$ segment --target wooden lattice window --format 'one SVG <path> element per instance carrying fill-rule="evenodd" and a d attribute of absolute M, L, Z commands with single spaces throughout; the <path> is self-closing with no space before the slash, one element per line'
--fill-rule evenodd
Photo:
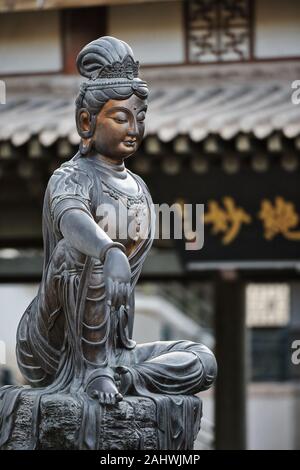
<path fill-rule="evenodd" d="M 200 63 L 226 61 L 246 61 L 252 58 L 252 0 L 188 0 L 186 3 L 186 37 L 187 45 L 186 49 L 187 61 Z"/>

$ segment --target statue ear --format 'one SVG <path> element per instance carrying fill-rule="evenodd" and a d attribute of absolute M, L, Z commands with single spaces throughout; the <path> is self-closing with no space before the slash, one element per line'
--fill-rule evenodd
<path fill-rule="evenodd" d="M 88 109 L 86 108 L 82 108 L 77 111 L 76 116 L 76 122 L 77 130 L 80 136 L 84 139 L 88 139 L 92 137 L 94 133 L 95 129 L 96 121 L 97 116 L 90 113 Z"/>
<path fill-rule="evenodd" d="M 83 155 L 87 155 L 90 151 L 92 147 L 93 143 L 92 138 L 94 134 L 96 123 L 96 115 L 91 115 L 88 109 L 84 108 L 80 108 L 76 113 L 76 122 L 78 134 L 82 137 L 80 144 L 80 151 Z"/>

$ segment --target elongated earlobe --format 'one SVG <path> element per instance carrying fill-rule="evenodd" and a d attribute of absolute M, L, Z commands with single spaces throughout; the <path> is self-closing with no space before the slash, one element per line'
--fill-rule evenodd
<path fill-rule="evenodd" d="M 79 146 L 80 153 L 83 155 L 87 155 L 91 150 L 92 148 L 93 142 L 92 138 L 88 139 L 82 139 Z"/>

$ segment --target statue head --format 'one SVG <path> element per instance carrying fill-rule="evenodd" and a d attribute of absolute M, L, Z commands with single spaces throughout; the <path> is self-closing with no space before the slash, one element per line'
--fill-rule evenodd
<path fill-rule="evenodd" d="M 81 137 L 80 150 L 81 154 L 86 155 L 94 151 L 114 161 L 121 161 L 134 153 L 140 144 L 144 134 L 144 123 L 147 106 L 148 89 L 147 84 L 138 77 L 139 63 L 134 60 L 132 49 L 124 41 L 108 36 L 104 36 L 88 44 L 82 49 L 77 58 L 77 66 L 80 74 L 89 79 L 81 84 L 80 91 L 76 101 L 76 121 L 78 133 Z"/>

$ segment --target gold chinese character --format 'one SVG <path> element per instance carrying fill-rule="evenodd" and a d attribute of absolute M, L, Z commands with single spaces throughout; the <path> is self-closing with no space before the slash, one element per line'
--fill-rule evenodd
<path fill-rule="evenodd" d="M 264 235 L 267 240 L 273 239 L 276 235 L 281 234 L 286 238 L 290 240 L 300 240 L 300 231 L 292 231 L 292 229 L 296 228 L 299 223 L 299 217 L 296 211 L 293 203 L 285 201 L 281 196 L 275 198 L 275 204 L 273 205 L 270 200 L 264 199 L 261 204 L 261 208 L 258 217 L 263 221 L 264 229 Z"/>
<path fill-rule="evenodd" d="M 205 215 L 205 223 L 209 223 L 212 224 L 212 233 L 216 234 L 221 232 L 225 234 L 221 242 L 226 245 L 232 242 L 237 237 L 243 223 L 248 224 L 250 223 L 252 219 L 250 215 L 245 212 L 241 207 L 237 207 L 233 198 L 227 196 L 222 199 L 224 208 L 220 207 L 219 203 L 215 201 L 209 201 L 208 206 L 208 211 Z"/>

